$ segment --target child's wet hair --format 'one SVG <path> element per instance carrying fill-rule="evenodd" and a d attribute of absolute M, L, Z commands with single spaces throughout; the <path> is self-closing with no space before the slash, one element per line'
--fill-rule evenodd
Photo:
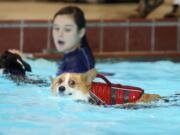
<path fill-rule="evenodd" d="M 82 30 L 81 29 L 86 27 L 86 23 L 83 11 L 78 7 L 74 6 L 69 6 L 65 7 L 59 10 L 54 16 L 53 20 L 59 15 L 72 15 L 76 24 L 77 24 L 78 28 L 78 30 Z"/>

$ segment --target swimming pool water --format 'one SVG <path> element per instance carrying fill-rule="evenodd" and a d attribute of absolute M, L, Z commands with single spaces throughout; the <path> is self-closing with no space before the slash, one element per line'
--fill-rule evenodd
<path fill-rule="evenodd" d="M 180 101 L 175 101 L 171 103 L 165 103 L 161 102 L 153 103 L 153 107 L 134 109 L 126 109 L 111 107 L 102 107 L 76 102 L 66 98 L 54 97 L 51 95 L 50 86 L 40 86 L 29 84 L 22 84 L 18 85 L 4 76 L 5 75 L 1 75 L 0 82 L 0 135 L 112 135 L 150 135 L 154 134 L 159 135 L 180 135 Z M 107 77 L 113 82 L 128 85 L 138 86 L 144 89 L 146 93 L 155 93 L 164 96 L 169 96 L 180 92 L 180 63 L 175 63 L 168 61 L 146 62 L 119 62 L 117 61 L 112 63 L 110 62 L 97 63 L 96 67 L 98 71 L 114 73 L 114 75 Z M 56 64 L 57 63 L 41 59 L 36 60 L 28 60 L 32 67 L 33 73 L 27 74 L 37 76 L 46 80 L 50 83 L 49 76 L 54 76 L 56 72 Z"/>

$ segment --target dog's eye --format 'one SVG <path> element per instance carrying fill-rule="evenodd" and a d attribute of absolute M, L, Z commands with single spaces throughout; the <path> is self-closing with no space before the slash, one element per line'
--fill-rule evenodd
<path fill-rule="evenodd" d="M 60 84 L 64 81 L 61 79 L 59 79 L 58 82 Z"/>
<path fill-rule="evenodd" d="M 75 85 L 75 81 L 73 80 L 69 80 L 69 82 L 68 82 L 71 87 L 74 87 Z"/>

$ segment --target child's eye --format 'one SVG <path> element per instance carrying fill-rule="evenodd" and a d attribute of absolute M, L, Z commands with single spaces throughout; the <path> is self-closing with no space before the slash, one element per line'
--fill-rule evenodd
<path fill-rule="evenodd" d="M 53 30 L 59 31 L 60 29 L 58 26 L 54 25 L 53 28 Z"/>
<path fill-rule="evenodd" d="M 72 30 L 70 28 L 66 28 L 65 31 L 66 32 L 70 32 Z"/>
<path fill-rule="evenodd" d="M 56 30 L 54 31 L 59 31 L 61 29 L 57 27 L 56 27 L 52 29 Z"/>

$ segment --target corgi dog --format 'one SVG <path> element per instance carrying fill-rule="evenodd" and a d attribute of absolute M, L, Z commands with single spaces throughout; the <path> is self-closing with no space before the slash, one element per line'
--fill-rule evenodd
<path fill-rule="evenodd" d="M 58 96 L 56 95 L 68 96 L 75 100 L 83 101 L 88 102 L 90 98 L 90 94 L 89 91 L 91 87 L 91 83 L 93 79 L 94 79 L 96 75 L 96 70 L 94 69 L 92 69 L 85 73 L 64 73 L 54 79 L 51 78 L 52 83 L 51 88 L 53 95 Z"/>
<path fill-rule="evenodd" d="M 96 76 L 96 72 L 94 69 L 89 71 L 88 72 L 83 74 L 77 73 L 64 73 L 54 79 L 51 79 L 52 83 L 51 88 L 52 94 L 56 96 L 60 95 L 69 97 L 77 101 L 81 101 L 88 102 L 94 104 L 101 105 L 105 105 L 102 100 L 98 98 L 95 94 L 92 93 L 91 89 L 92 81 Z M 134 103 L 142 102 L 146 103 L 158 100 L 161 98 L 160 95 L 156 94 L 144 94 Z M 99 103 L 100 102 L 102 103 Z"/>

